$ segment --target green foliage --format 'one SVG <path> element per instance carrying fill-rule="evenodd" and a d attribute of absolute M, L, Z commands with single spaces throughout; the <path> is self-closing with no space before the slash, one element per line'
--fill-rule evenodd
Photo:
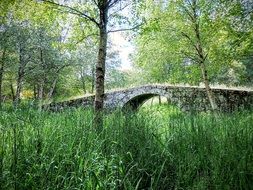
<path fill-rule="evenodd" d="M 174 83 L 181 82 L 195 84 L 201 83 L 200 70 L 198 66 L 198 52 L 196 52 L 197 41 L 192 16 L 192 3 L 195 1 L 177 1 L 159 2 L 147 1 L 146 5 L 142 9 L 143 16 L 146 20 L 146 24 L 142 26 L 140 33 L 137 39 L 136 65 L 143 69 L 147 81 L 152 80 L 156 82 L 170 82 Z M 252 13 L 252 7 L 245 8 L 242 2 L 236 1 L 213 1 L 197 0 L 197 14 L 202 48 L 206 55 L 205 62 L 211 83 L 224 83 L 230 85 L 250 84 L 250 77 L 251 69 L 248 65 L 248 61 L 252 56 L 251 46 L 247 46 L 252 43 L 252 38 L 248 37 L 252 34 Z"/>
<path fill-rule="evenodd" d="M 0 21 L 0 74 L 1 102 L 10 101 L 16 97 L 19 85 L 21 99 L 32 98 L 40 101 L 48 99 L 64 98 L 77 95 L 89 93 L 94 93 L 95 75 L 95 64 L 97 63 L 98 37 L 98 30 L 97 26 L 83 18 L 76 15 L 69 14 L 70 9 L 39 1 L 35 1 L 26 0 L 22 1 L 11 1 L 1 2 L 1 9 L 6 9 Z M 109 43 L 106 66 L 106 88 L 109 89 L 126 85 L 124 73 L 118 70 L 120 65 L 119 55 L 117 51 L 112 51 Z M 94 2 L 90 1 L 86 3 L 77 2 L 73 3 L 65 2 L 66 5 L 72 6 L 76 9 L 88 10 L 91 16 L 97 19 L 98 13 L 95 9 Z M 116 11 L 119 7 L 112 8 Z"/>
<path fill-rule="evenodd" d="M 15 2 L 15 0 L 3 0 L 5 1 L 0 1 L 0 21 L 2 22 L 8 13 L 8 12 L 12 6 Z"/>
<path fill-rule="evenodd" d="M 136 115 L 123 115 L 119 111 L 105 116 L 103 131 L 99 134 L 95 132 L 92 123 L 93 114 L 91 110 L 75 109 L 66 110 L 60 113 L 38 112 L 32 108 L 25 107 L 15 110 L 8 108 L 1 110 L 0 121 L 0 180 L 1 189 L 50 189 L 173 189 L 251 189 L 253 178 L 253 152 L 252 148 L 253 130 L 252 126 L 253 118 L 252 112 L 246 112 L 230 114 L 223 114 L 214 116 L 206 113 L 194 115 L 182 113 L 177 110 L 168 109 L 166 104 L 161 107 L 152 107 L 153 111 L 146 108 Z"/>

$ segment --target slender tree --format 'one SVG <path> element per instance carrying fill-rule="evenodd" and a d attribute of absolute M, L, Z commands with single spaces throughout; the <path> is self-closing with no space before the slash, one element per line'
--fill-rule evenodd
<path fill-rule="evenodd" d="M 9 46 L 11 45 L 9 44 L 10 38 L 10 30 L 9 26 L 7 26 L 4 22 L 6 22 L 6 19 L 3 19 L 3 23 L 2 21 L 1 24 L 2 29 L 3 27 L 3 31 L 0 32 L 0 107 L 1 107 L 3 99 L 3 84 L 4 76 L 6 68 L 7 57 L 9 52 L 7 51 L 11 48 Z"/>
<path fill-rule="evenodd" d="M 204 83 L 207 95 L 210 103 L 213 110 L 217 110 L 217 105 L 212 91 L 210 87 L 209 82 L 208 74 L 206 66 L 206 60 L 208 56 L 208 53 L 205 53 L 201 37 L 200 25 L 199 23 L 200 21 L 199 16 L 200 18 L 199 12 L 202 11 L 198 9 L 198 0 L 191 0 L 193 1 L 188 1 L 189 5 L 188 7 L 184 6 L 185 10 L 188 15 L 189 19 L 192 23 L 192 28 L 195 36 L 195 40 L 193 39 L 194 37 L 191 37 L 184 33 L 183 34 L 192 44 L 192 45 L 196 52 L 197 58 L 196 60 L 199 65 L 201 71 L 203 83 Z"/>
<path fill-rule="evenodd" d="M 171 83 L 186 82 L 192 84 L 199 84 L 201 81 L 205 86 L 207 97 L 213 110 L 218 109 L 210 86 L 210 80 L 214 78 L 221 69 L 229 68 L 229 62 L 225 59 L 225 55 L 230 53 L 220 50 L 222 50 L 227 41 L 226 31 L 222 25 L 223 22 L 220 18 L 220 13 L 217 7 L 219 7 L 219 3 L 213 1 L 197 0 L 181 0 L 177 1 L 169 1 L 169 3 L 148 1 L 147 6 L 147 10 L 151 13 L 145 15 L 147 22 L 146 26 L 143 27 L 137 42 L 139 50 L 137 56 L 137 61 L 138 65 L 148 70 L 152 77 L 157 81 L 159 80 L 173 82 Z"/>
<path fill-rule="evenodd" d="M 29 40 L 30 40 L 32 35 L 31 34 L 28 28 L 27 23 L 24 22 L 19 24 L 16 27 L 18 34 L 16 38 L 17 51 L 18 55 L 18 67 L 16 83 L 16 92 L 14 101 L 14 105 L 18 105 L 20 101 L 24 78 L 27 71 L 27 66 L 31 58 L 32 54 L 32 47 L 30 43 L 29 45 Z"/>
<path fill-rule="evenodd" d="M 102 113 L 104 101 L 105 81 L 105 66 L 107 51 L 108 32 L 115 32 L 124 30 L 126 29 L 122 29 L 108 30 L 109 17 L 113 21 L 118 17 L 118 13 L 123 10 L 127 6 L 131 4 L 122 0 L 94 0 L 86 2 L 88 7 L 88 2 L 96 6 L 88 8 L 82 11 L 76 7 L 70 5 L 70 6 L 63 4 L 57 3 L 53 1 L 43 0 L 45 2 L 52 5 L 65 10 L 69 13 L 76 15 L 84 19 L 89 22 L 93 23 L 98 30 L 99 41 L 98 50 L 97 61 L 95 69 L 96 80 L 95 81 L 95 100 L 94 104 L 95 114 L 95 125 L 102 127 Z M 110 10 L 114 12 L 109 15 Z M 136 28 L 135 25 L 132 29 Z M 117 6 L 118 4 L 118 8 L 114 8 Z M 122 3 L 122 5 L 119 4 Z"/>

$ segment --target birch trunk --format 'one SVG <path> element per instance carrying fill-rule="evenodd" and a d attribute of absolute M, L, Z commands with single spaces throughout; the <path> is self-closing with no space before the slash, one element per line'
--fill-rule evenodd
<path fill-rule="evenodd" d="M 16 107 L 20 102 L 20 98 L 22 89 L 22 85 L 23 79 L 25 72 L 25 67 L 26 65 L 23 58 L 23 50 L 21 46 L 19 49 L 19 66 L 18 70 L 17 83 L 16 93 L 15 97 L 14 104 Z"/>
<path fill-rule="evenodd" d="M 207 54 L 204 53 L 203 46 L 202 46 L 200 30 L 198 17 L 197 12 L 197 1 L 195 0 L 193 2 L 192 10 L 193 8 L 193 16 L 194 30 L 196 38 L 196 48 L 199 59 L 199 64 L 201 72 L 203 82 L 205 86 L 206 93 L 212 109 L 213 111 L 217 110 L 217 105 L 212 91 L 210 87 L 209 82 L 208 74 L 205 63 L 207 58 Z"/>
<path fill-rule="evenodd" d="M 82 89 L 85 96 L 86 92 L 86 83 L 85 78 L 85 74 L 82 70 L 81 77 Z"/>
<path fill-rule="evenodd" d="M 36 84 L 34 84 L 33 89 L 33 95 L 35 101 L 37 98 L 37 91 Z"/>
<path fill-rule="evenodd" d="M 216 104 L 214 96 L 212 91 L 210 87 L 208 75 L 205 63 L 205 58 L 203 50 L 200 44 L 200 39 L 198 39 L 199 43 L 198 41 L 199 51 L 199 58 L 200 56 L 199 64 L 201 71 L 203 83 L 204 83 L 206 92 L 208 97 L 208 99 L 210 103 L 211 107 L 213 111 L 217 110 L 217 104 Z M 198 34 L 197 36 L 199 36 Z"/>
<path fill-rule="evenodd" d="M 202 63 L 200 65 L 201 68 L 202 78 L 204 82 L 205 87 L 208 98 L 213 111 L 217 110 L 217 104 L 216 104 L 214 96 L 209 84 L 209 81 L 207 71 L 205 67 L 205 65 L 206 64 Z"/>
<path fill-rule="evenodd" d="M 44 88 L 44 80 L 42 80 L 39 85 L 39 90 L 38 97 L 39 101 L 42 101 L 43 100 Z"/>
<path fill-rule="evenodd" d="M 43 99 L 44 89 L 44 80 L 42 80 L 39 85 L 38 98 L 38 106 L 39 112 L 42 108 Z"/>
<path fill-rule="evenodd" d="M 108 12 L 107 1 L 102 1 L 99 6 L 100 12 L 99 33 L 99 43 L 98 58 L 95 71 L 96 73 L 96 77 L 95 98 L 94 106 L 95 112 L 95 118 L 94 122 L 95 126 L 98 131 L 101 131 L 103 123 L 103 117 L 102 110 L 103 112 L 104 94 L 104 88 L 105 68 L 106 55 L 107 47 L 107 28 Z"/>
<path fill-rule="evenodd" d="M 51 99 L 53 95 L 56 85 L 57 81 L 57 78 L 55 78 L 50 89 L 47 97 L 49 98 L 47 99 Z"/>
<path fill-rule="evenodd" d="M 95 69 L 93 66 L 92 71 L 92 75 L 91 88 L 91 94 L 95 93 L 94 92 L 95 84 Z"/>
<path fill-rule="evenodd" d="M 11 93 L 13 104 L 15 100 L 15 95 L 14 88 L 11 80 L 10 87 Z"/>
<path fill-rule="evenodd" d="M 3 81 L 4 67 L 5 63 L 5 59 L 6 49 L 4 49 L 2 55 L 2 57 L 0 67 L 0 108 L 2 105 L 2 100 L 3 102 L 2 95 Z"/>
<path fill-rule="evenodd" d="M 22 65 L 21 67 L 20 65 L 18 73 L 17 85 L 16 89 L 16 93 L 14 101 L 14 105 L 18 105 L 20 102 L 21 93 L 22 89 L 22 85 L 23 77 L 24 73 L 22 67 L 21 69 Z"/>
<path fill-rule="evenodd" d="M 100 30 L 100 41 L 99 46 L 98 59 L 96 67 L 96 85 L 95 89 L 96 93 L 95 98 L 95 111 L 101 111 L 103 108 L 104 90 L 104 85 L 105 69 L 106 53 L 107 37 L 106 26 L 102 26 L 102 27 Z"/>

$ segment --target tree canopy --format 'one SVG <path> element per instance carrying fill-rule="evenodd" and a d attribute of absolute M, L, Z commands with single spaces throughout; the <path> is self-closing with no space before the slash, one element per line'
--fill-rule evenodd
<path fill-rule="evenodd" d="M 21 99 L 30 99 L 40 102 L 46 100 L 59 99 L 91 93 L 96 93 L 98 110 L 102 108 L 104 90 L 114 88 L 131 86 L 136 84 L 157 83 L 187 83 L 197 85 L 203 83 L 206 87 L 212 100 L 210 88 L 211 84 L 239 85 L 248 86 L 252 85 L 253 77 L 252 57 L 253 53 L 253 6 L 251 1 L 234 0 L 230 1 L 214 0 L 216 1 L 202 0 L 155 1 L 151 0 L 143 1 L 100 0 L 80 1 L 54 1 L 50 0 L 30 1 L 9 0 L 0 2 L 0 102 L 14 101 L 18 105 Z M 108 36 L 113 32 L 127 31 L 126 36 L 135 44 L 135 51 L 131 58 L 134 67 L 128 71 L 124 71 L 119 68 L 124 60 L 120 60 L 119 51 L 114 48 Z"/>

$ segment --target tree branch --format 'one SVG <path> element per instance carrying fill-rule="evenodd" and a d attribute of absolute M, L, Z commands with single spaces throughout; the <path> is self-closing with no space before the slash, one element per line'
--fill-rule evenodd
<path fill-rule="evenodd" d="M 98 2 L 95 0 L 93 0 L 94 4 L 98 7 Z"/>
<path fill-rule="evenodd" d="M 56 3 L 52 1 L 45 0 L 41 0 L 46 3 L 51 4 L 58 7 L 62 7 L 71 11 L 71 12 L 68 13 L 73 14 L 84 18 L 94 23 L 99 27 L 99 23 L 95 20 L 96 19 L 92 17 L 72 7 L 65 5 Z"/>
<path fill-rule="evenodd" d="M 119 12 L 123 10 L 130 5 L 130 4 L 131 3 L 127 4 L 123 7 L 118 9 L 117 10 L 110 14 L 108 18 L 112 17 L 112 16 L 117 14 Z"/>
<path fill-rule="evenodd" d="M 76 44 L 76 45 L 80 43 L 84 40 L 87 39 L 92 36 L 98 36 L 98 34 L 97 33 L 93 33 L 86 36 L 84 36 L 74 44 Z"/>
<path fill-rule="evenodd" d="M 122 0 L 109 0 L 107 4 L 108 8 L 110 8 L 114 6 L 116 4 Z"/>
<path fill-rule="evenodd" d="M 196 45 L 192 39 L 191 39 L 189 35 L 183 32 L 181 32 L 182 36 L 189 40 L 190 42 L 197 51 L 198 52 L 199 51 Z"/>
<path fill-rule="evenodd" d="M 139 24 L 131 28 L 125 28 L 113 30 L 108 31 L 107 33 L 111 33 L 124 31 L 128 31 L 133 30 L 138 28 L 143 24 Z"/>
<path fill-rule="evenodd" d="M 180 52 L 179 56 L 181 54 L 185 57 L 183 58 L 187 58 L 196 63 L 199 63 L 198 55 L 197 54 L 193 54 L 189 52 L 184 51 L 180 51 Z"/>

